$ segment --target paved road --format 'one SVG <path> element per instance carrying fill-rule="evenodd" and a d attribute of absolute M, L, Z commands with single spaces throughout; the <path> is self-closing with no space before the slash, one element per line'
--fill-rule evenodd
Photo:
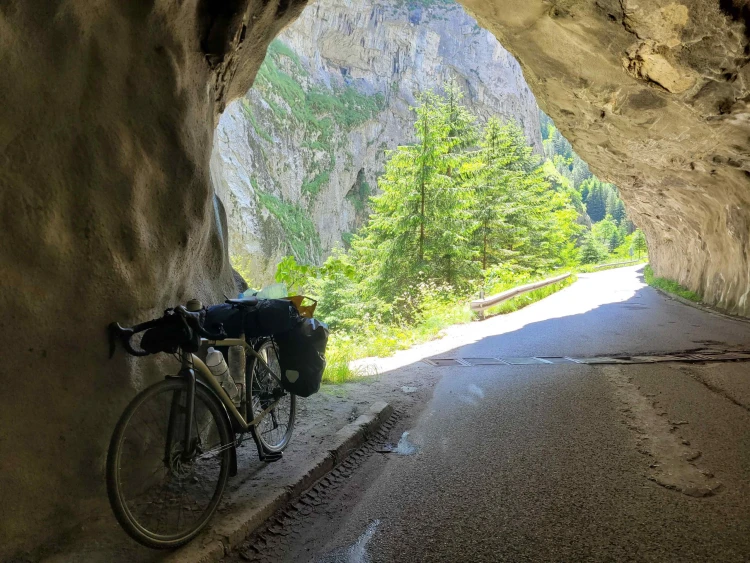
<path fill-rule="evenodd" d="M 453 367 L 437 368 L 443 376 L 419 415 L 405 420 L 391 438 L 401 440 L 401 454 L 371 454 L 349 479 L 306 517 L 296 521 L 292 533 L 277 535 L 263 551 L 267 560 L 344 562 L 387 561 L 750 561 L 750 387 L 747 374 L 749 363 L 693 365 L 673 364 L 598 367 L 577 365 Z M 593 274 L 546 300 L 505 318 L 486 321 L 495 333 L 444 354 L 448 356 L 539 356 L 676 351 L 708 345 L 750 347 L 750 326 L 683 306 L 644 286 L 635 268 Z M 229 558 L 242 561 L 240 553 Z"/>

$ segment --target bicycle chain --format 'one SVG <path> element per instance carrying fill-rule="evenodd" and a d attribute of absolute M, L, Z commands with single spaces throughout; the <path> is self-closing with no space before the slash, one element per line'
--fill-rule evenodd
<path fill-rule="evenodd" d="M 279 561 L 284 554 L 283 544 L 287 542 L 287 537 L 298 537 L 305 518 L 314 512 L 315 508 L 330 500 L 333 491 L 339 488 L 366 460 L 370 458 L 389 436 L 390 432 L 403 413 L 395 408 L 388 420 L 362 445 L 306 492 L 270 517 L 263 526 L 232 552 L 227 557 L 238 555 L 242 560 L 254 562 Z"/>

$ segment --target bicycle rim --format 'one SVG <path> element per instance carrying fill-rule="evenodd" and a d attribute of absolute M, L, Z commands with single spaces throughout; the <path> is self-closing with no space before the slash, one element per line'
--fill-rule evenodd
<path fill-rule="evenodd" d="M 227 482 L 233 442 L 226 420 L 215 398 L 200 386 L 196 386 L 195 411 L 192 423 L 195 453 L 188 458 L 182 455 L 184 447 L 184 430 L 187 423 L 186 408 L 187 386 L 183 380 L 167 380 L 156 384 L 139 394 L 127 408 L 120 420 L 111 441 L 107 465 L 107 480 L 110 502 L 117 519 L 128 534 L 142 544 L 156 548 L 173 548 L 188 542 L 207 524 L 217 507 Z"/>
<path fill-rule="evenodd" d="M 257 424 L 257 433 L 262 444 L 269 452 L 280 452 L 289 444 L 293 430 L 296 412 L 296 397 L 282 389 L 277 379 L 281 377 L 281 371 L 276 351 L 271 341 L 266 341 L 257 349 L 258 353 L 266 362 L 277 378 L 272 376 L 261 362 L 254 360 L 250 391 L 250 404 L 252 411 L 252 418 L 256 417 L 273 403 L 278 396 L 283 393 L 276 406 Z"/>

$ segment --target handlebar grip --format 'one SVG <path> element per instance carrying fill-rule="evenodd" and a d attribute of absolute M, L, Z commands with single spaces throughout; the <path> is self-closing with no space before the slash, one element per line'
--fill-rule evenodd
<path fill-rule="evenodd" d="M 148 322 L 133 328 L 125 328 L 114 322 L 109 325 L 109 342 L 110 346 L 109 353 L 109 357 L 112 358 L 114 354 L 116 340 L 119 340 L 128 353 L 134 356 L 144 356 L 149 355 L 149 352 L 142 350 L 136 350 L 129 341 L 134 334 L 154 325 L 153 321 Z"/>
<path fill-rule="evenodd" d="M 209 340 L 221 340 L 227 338 L 227 335 L 222 326 L 219 326 L 219 333 L 212 333 L 208 331 L 202 326 L 201 319 L 201 313 L 188 311 L 184 306 L 177 306 L 174 310 L 184 318 L 188 322 L 189 326 L 201 336 Z"/>

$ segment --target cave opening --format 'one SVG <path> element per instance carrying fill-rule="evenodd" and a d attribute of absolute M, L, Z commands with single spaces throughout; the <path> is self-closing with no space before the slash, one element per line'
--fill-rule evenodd
<path fill-rule="evenodd" d="M 231 260 L 253 288 L 290 280 L 289 263 L 308 273 L 302 284 L 297 275 L 289 291 L 311 294 L 322 303 L 321 318 L 340 326 L 356 324 L 352 304 L 366 298 L 382 300 L 382 308 L 395 300 L 415 301 L 401 313 L 411 323 L 420 315 L 419 283 L 449 288 L 466 304 L 472 298 L 557 275 L 564 269 L 594 268 L 606 262 L 634 262 L 647 256 L 645 238 L 629 218 L 617 187 L 597 177 L 538 104 L 516 59 L 458 3 L 442 2 L 391 4 L 368 0 L 349 3 L 327 0 L 308 5 L 297 20 L 271 41 L 252 88 L 226 108 L 217 125 L 211 163 L 213 185 L 227 209 Z M 438 159 L 455 159 L 425 182 L 438 163 L 422 166 L 414 147 L 427 148 L 424 127 L 439 127 L 439 119 L 426 113 L 448 111 L 445 138 L 430 141 L 454 146 L 429 148 Z M 390 255 L 365 254 L 362 247 L 388 244 L 370 225 L 387 223 L 389 236 L 402 245 Z M 344 281 L 341 271 L 362 273 L 377 262 L 382 269 Z M 410 279 L 402 280 L 386 266 L 395 264 Z M 323 291 L 332 291 L 339 307 L 330 307 Z M 465 171 L 473 168 L 494 169 L 491 175 Z M 385 289 L 366 277 L 388 280 Z"/>
<path fill-rule="evenodd" d="M 1 523 L 0 558 L 31 549 L 88 516 L 103 500 L 103 468 L 110 431 L 128 400 L 149 378 L 149 370 L 120 356 L 107 360 L 105 327 L 114 320 L 134 322 L 159 315 L 166 308 L 195 296 L 212 303 L 235 291 L 227 258 L 231 247 L 245 244 L 258 257 L 294 255 L 319 265 L 335 242 L 352 243 L 358 204 L 346 197 L 364 169 L 364 183 L 377 194 L 377 173 L 337 152 L 336 134 L 316 136 L 306 148 L 316 170 L 234 146 L 236 153 L 209 154 L 213 136 L 220 144 L 222 128 L 242 106 L 267 46 L 302 10 L 301 2 L 225 2 L 226 10 L 192 3 L 152 2 L 136 8 L 106 1 L 92 11 L 84 1 L 63 3 L 25 2 L 0 12 L 4 40 L 0 97 L 5 103 L 0 139 L 3 228 L 6 242 L 0 249 L 4 328 L 14 337 L 4 373 L 13 374 L 13 392 L 5 393 L 0 414 L 4 454 L 0 460 L 0 488 L 14 515 Z M 524 77 L 559 131 L 596 174 L 613 181 L 633 218 L 648 236 L 654 272 L 698 292 L 703 300 L 733 314 L 748 315 L 748 193 L 747 75 L 748 45 L 744 11 L 725 2 L 568 3 L 564 9 L 539 0 L 505 5 L 465 0 L 479 21 L 460 28 L 462 39 L 488 29 L 522 61 Z M 400 81 L 387 79 L 381 87 L 351 93 L 342 110 L 322 91 L 313 101 L 348 125 L 392 102 L 406 111 L 413 102 Z M 367 59 L 392 77 L 412 72 L 415 57 L 429 64 L 428 50 L 410 51 L 407 40 L 386 53 L 371 48 Z M 252 197 L 231 196 L 208 161 L 254 158 L 252 170 L 269 169 L 263 178 L 236 168 L 238 180 Z M 295 129 L 274 132 L 250 110 L 249 126 L 235 119 L 234 125 L 265 142 L 303 146 Z M 275 44 L 281 66 L 265 68 L 267 80 L 282 80 L 291 96 L 299 89 L 283 77 L 296 61 L 283 50 L 283 42 Z M 378 6 L 370 12 L 371 32 L 358 38 L 361 49 L 379 40 L 388 6 Z M 348 166 L 351 172 L 336 193 L 346 212 L 336 214 L 330 198 L 319 197 L 334 184 L 332 170 Z M 358 61 L 342 60 L 335 84 L 344 89 L 360 84 Z M 440 3 L 422 1 L 419 10 L 410 10 L 404 34 L 423 30 L 425 17 Z M 293 109 L 328 132 L 322 114 L 309 115 L 306 92 L 291 109 L 265 99 L 269 111 Z M 325 45 L 334 60 L 347 57 L 348 24 Z M 367 154 L 392 149 L 362 135 L 348 144 Z M 328 285 L 334 293 L 350 273 L 342 256 Z M 481 87 L 465 91 L 467 101 L 485 101 L 493 90 Z M 249 279 L 274 276 L 276 264 L 268 262 Z M 457 269 L 454 255 L 439 255 L 447 273 Z M 526 132 L 541 116 L 533 112 L 519 120 Z M 236 218 L 247 210 L 261 209 L 256 222 Z M 438 37 L 426 32 L 421 40 L 429 47 Z M 503 61 L 508 53 L 496 49 L 491 61 Z M 223 113 L 217 133 L 212 118 Z M 276 186 L 270 176 L 290 179 Z M 388 135 L 400 136 L 397 121 Z"/>

